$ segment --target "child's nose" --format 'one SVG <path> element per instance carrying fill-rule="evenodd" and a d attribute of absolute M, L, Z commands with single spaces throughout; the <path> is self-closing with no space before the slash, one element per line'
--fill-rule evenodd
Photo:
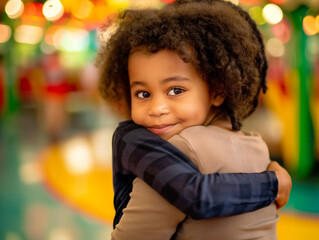
<path fill-rule="evenodd" d="M 169 113 L 169 106 L 167 102 L 162 98 L 158 97 L 153 97 L 150 103 L 148 114 L 151 116 L 155 117 L 159 117 L 161 116 Z"/>

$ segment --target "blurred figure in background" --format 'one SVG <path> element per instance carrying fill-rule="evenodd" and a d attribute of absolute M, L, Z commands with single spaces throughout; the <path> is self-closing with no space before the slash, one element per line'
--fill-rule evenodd
<path fill-rule="evenodd" d="M 68 82 L 66 73 L 63 67 L 61 66 L 58 53 L 53 54 L 44 56 L 41 63 L 44 73 L 45 87 L 43 100 L 41 109 L 41 117 L 43 121 L 45 131 L 48 133 L 50 141 L 54 142 L 60 139 L 63 131 L 69 120 L 67 112 L 67 98 L 69 93 L 74 89 L 72 85 Z"/>

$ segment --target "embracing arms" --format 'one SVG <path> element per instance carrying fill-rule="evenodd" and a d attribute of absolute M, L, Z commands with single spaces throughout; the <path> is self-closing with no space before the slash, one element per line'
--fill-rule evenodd
<path fill-rule="evenodd" d="M 140 126 L 136 125 L 130 120 L 121 124 L 119 128 L 115 131 L 113 139 L 113 165 L 115 185 L 118 177 L 118 175 L 131 177 L 132 180 L 136 176 L 142 179 L 150 186 L 169 202 L 187 215 L 195 219 L 210 218 L 220 216 L 228 216 L 251 211 L 267 206 L 275 200 L 277 196 L 279 185 L 279 192 L 278 196 L 281 197 L 277 203 L 279 207 L 283 205 L 287 202 L 291 186 L 291 181 L 289 176 L 282 167 L 273 163 L 270 169 L 275 171 L 268 171 L 261 173 L 216 173 L 203 175 L 185 155 L 169 143 Z M 121 211 L 127 206 L 117 203 L 123 200 L 123 196 L 119 196 L 120 188 L 115 186 L 115 200 L 116 212 Z M 278 176 L 279 184 L 277 179 L 276 175 Z"/>

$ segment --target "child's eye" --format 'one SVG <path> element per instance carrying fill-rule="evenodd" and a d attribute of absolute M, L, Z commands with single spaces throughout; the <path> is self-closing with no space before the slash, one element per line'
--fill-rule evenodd
<path fill-rule="evenodd" d="M 149 93 L 145 91 L 140 91 L 138 92 L 137 92 L 136 96 L 139 98 L 143 98 L 141 99 L 145 98 L 149 98 L 150 97 L 150 93 Z"/>
<path fill-rule="evenodd" d="M 184 92 L 185 92 L 185 90 L 180 88 L 173 88 L 169 90 L 168 95 L 171 96 L 178 95 Z"/>

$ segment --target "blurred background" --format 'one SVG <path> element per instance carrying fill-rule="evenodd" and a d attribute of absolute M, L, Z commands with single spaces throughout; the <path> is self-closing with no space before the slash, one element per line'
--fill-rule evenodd
<path fill-rule="evenodd" d="M 68 240 L 109 239 L 113 214 L 113 195 L 111 173 L 111 141 L 112 133 L 121 119 L 114 115 L 100 97 L 97 89 L 98 73 L 94 63 L 99 44 L 107 39 L 109 26 L 116 13 L 126 8 L 161 7 L 174 1 L 172 0 L 18 0 L 0 0 L 0 230 L 0 240 Z M 248 11 L 264 35 L 269 65 L 267 94 L 261 97 L 259 109 L 244 123 L 244 128 L 259 131 L 269 146 L 271 158 L 277 161 L 289 171 L 293 179 L 293 186 L 289 203 L 279 211 L 278 239 L 319 239 L 319 0 L 232 0 Z"/>

